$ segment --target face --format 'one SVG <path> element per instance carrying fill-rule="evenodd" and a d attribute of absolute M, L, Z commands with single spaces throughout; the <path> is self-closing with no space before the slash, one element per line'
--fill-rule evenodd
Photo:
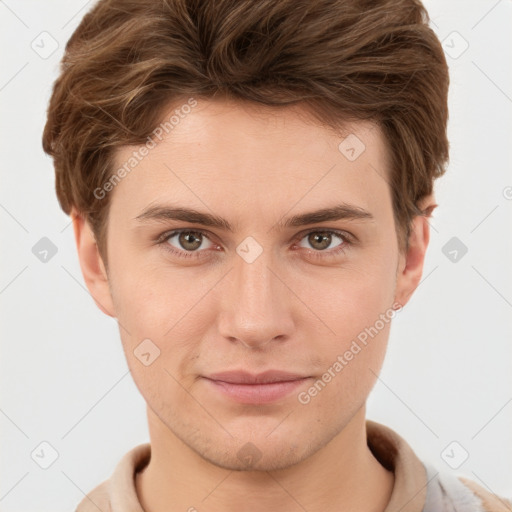
<path fill-rule="evenodd" d="M 203 458 L 227 469 L 244 469 L 248 449 L 256 469 L 267 470 L 283 468 L 307 458 L 339 434 L 364 405 L 383 362 L 391 320 L 419 282 L 424 244 L 406 266 L 406 256 L 399 253 L 393 215 L 386 144 L 378 127 L 364 121 L 349 125 L 341 136 L 307 119 L 299 109 L 255 110 L 231 101 L 201 101 L 168 132 L 111 191 L 107 245 L 109 268 L 108 282 L 87 282 L 102 310 L 118 319 L 124 351 L 135 382 L 156 421 Z M 255 374 L 274 369 L 304 377 L 293 384 L 252 387 L 220 384 L 210 380 L 216 372 L 240 370 Z M 139 147 L 123 147 L 115 157 L 120 168 Z M 167 209 L 193 209 L 207 218 L 181 212 L 181 219 Z M 329 208 L 330 215 L 307 216 Z M 81 253 L 82 268 L 88 264 Z"/>

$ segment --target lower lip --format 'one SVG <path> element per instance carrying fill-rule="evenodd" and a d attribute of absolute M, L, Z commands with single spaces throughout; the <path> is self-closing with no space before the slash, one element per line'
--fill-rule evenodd
<path fill-rule="evenodd" d="M 206 379 L 217 390 L 238 402 L 248 404 L 260 404 L 273 402 L 287 396 L 309 379 L 305 378 L 299 380 L 261 384 L 238 384 Z"/>

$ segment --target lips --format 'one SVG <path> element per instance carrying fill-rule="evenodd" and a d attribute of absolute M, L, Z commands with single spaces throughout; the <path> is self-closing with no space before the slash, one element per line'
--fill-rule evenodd
<path fill-rule="evenodd" d="M 243 370 L 233 370 L 231 371 L 217 372 L 203 377 L 208 386 L 217 396 L 221 396 L 228 399 L 232 402 L 248 405 L 257 405 L 270 404 L 280 400 L 291 397 L 292 393 L 304 385 L 304 383 L 312 377 L 302 374 L 279 370 L 270 370 L 257 374 L 253 374 Z"/>
<path fill-rule="evenodd" d="M 235 384 L 265 384 L 283 382 L 290 382 L 307 378 L 310 376 L 278 370 L 270 370 L 257 374 L 252 374 L 248 372 L 240 370 L 229 371 L 214 373 L 204 377 L 214 381 L 218 381 Z"/>

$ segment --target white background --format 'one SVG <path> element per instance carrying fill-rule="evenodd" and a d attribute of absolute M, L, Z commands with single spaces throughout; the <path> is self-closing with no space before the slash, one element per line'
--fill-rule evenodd
<path fill-rule="evenodd" d="M 1 236 L 0 314 L 1 318 L 0 401 L 1 462 L 0 485 L 1 512 L 70 511 L 97 484 L 109 477 L 120 458 L 137 444 L 149 441 L 144 402 L 129 375 L 116 322 L 99 311 L 85 288 L 76 253 L 70 220 L 59 208 L 55 194 L 52 162 L 41 149 L 41 138 L 50 91 L 65 44 L 91 3 L 83 0 L 45 2 L 8 0 L 0 2 L 1 72 L 0 84 L 1 162 L 0 216 Z M 447 174 L 436 183 L 436 198 L 440 206 L 435 210 L 423 280 L 409 304 L 394 320 L 386 363 L 368 402 L 368 417 L 391 427 L 409 442 L 420 458 L 443 470 L 465 475 L 498 494 L 512 496 L 512 204 L 511 141 L 512 121 L 512 1 L 435 0 L 425 2 L 438 37 L 446 42 L 451 75 L 449 136 L 451 144 L 451 160 Z M 43 440 L 51 444 L 60 456 L 48 469 L 42 469 L 30 456 Z M 60 45 L 53 54 L 44 60 L 30 46 L 46 30 Z M 44 236 L 57 245 L 58 253 L 45 264 L 35 257 L 31 248 Z M 466 245 L 469 251 L 454 264 L 441 249 L 454 236 Z M 470 456 L 456 471 L 450 468 L 440 454 L 453 441 L 457 441 L 453 457 L 460 457 L 464 448 Z"/>

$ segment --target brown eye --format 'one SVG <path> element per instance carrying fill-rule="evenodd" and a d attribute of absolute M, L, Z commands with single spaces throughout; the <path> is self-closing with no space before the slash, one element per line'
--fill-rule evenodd
<path fill-rule="evenodd" d="M 345 243 L 344 237 L 341 235 L 331 231 L 315 231 L 307 234 L 304 238 L 307 238 L 308 245 L 310 246 L 306 248 L 311 248 L 317 251 L 323 251 L 329 248 L 337 247 Z M 333 246 L 330 245 L 333 243 L 333 236 L 338 238 L 343 241 Z"/>
<path fill-rule="evenodd" d="M 205 249 L 210 247 L 204 247 L 205 240 L 209 242 L 208 238 L 203 233 L 196 231 L 182 230 L 184 231 L 178 231 L 171 233 L 164 238 L 162 242 L 171 246 L 173 250 L 184 252 L 198 252 L 199 248 Z M 178 239 L 173 244 L 172 240 L 174 239 Z"/>
<path fill-rule="evenodd" d="M 199 248 L 202 242 L 201 235 L 195 232 L 183 232 L 178 235 L 178 240 L 182 248 L 193 251 Z"/>
<path fill-rule="evenodd" d="M 328 248 L 331 242 L 332 238 L 330 234 L 326 233 L 313 233 L 308 236 L 308 242 L 316 249 L 322 250 Z"/>

